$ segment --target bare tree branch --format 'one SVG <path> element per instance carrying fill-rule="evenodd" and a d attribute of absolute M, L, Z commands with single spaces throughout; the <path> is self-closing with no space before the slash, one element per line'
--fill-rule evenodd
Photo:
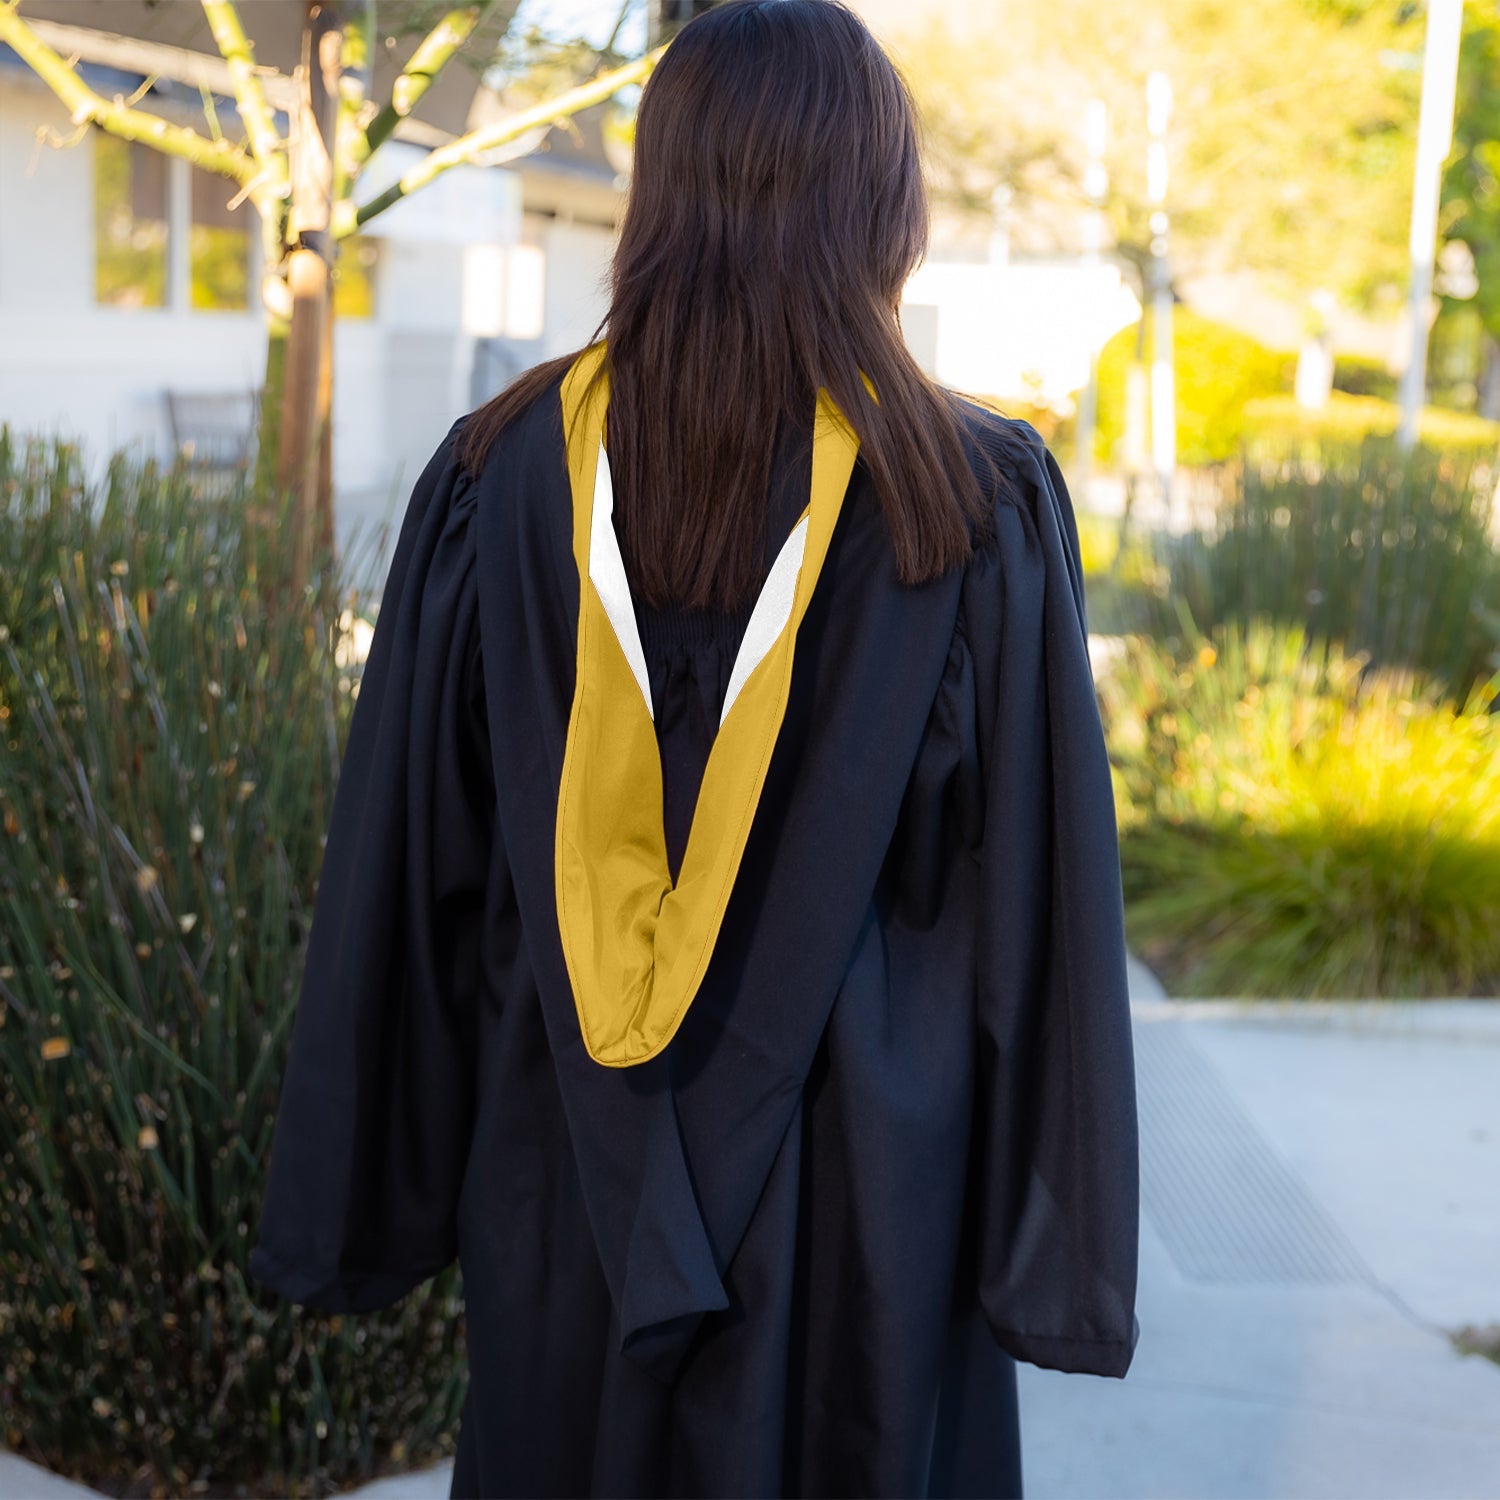
<path fill-rule="evenodd" d="M 246 36 L 233 0 L 200 0 L 218 48 L 230 72 L 239 113 L 246 127 L 250 149 L 262 177 L 273 185 L 276 196 L 284 194 L 287 182 L 286 160 L 275 127 L 274 118 L 259 77 L 255 72 L 252 46 Z"/>
<path fill-rule="evenodd" d="M 432 151 L 397 182 L 335 227 L 335 237 L 343 238 L 398 201 L 421 188 L 448 169 L 468 162 L 540 125 L 552 123 L 605 100 L 629 84 L 646 79 L 666 49 L 665 43 L 640 58 L 554 97 L 474 131 Z"/>
<path fill-rule="evenodd" d="M 635 0 L 622 0 L 620 8 L 608 39 L 603 50 L 606 55 L 613 53 L 620 33 L 623 28 Z"/>
<path fill-rule="evenodd" d="M 357 171 L 374 151 L 391 133 L 399 122 L 408 116 L 442 70 L 466 42 L 483 16 L 492 6 L 494 0 L 475 0 L 475 2 L 448 12 L 433 30 L 422 40 L 393 84 L 391 99 L 352 144 L 350 153 L 351 175 Z"/>
<path fill-rule="evenodd" d="M 339 87 L 335 129 L 333 196 L 335 204 L 346 199 L 363 158 L 357 158 L 356 153 L 362 141 L 371 80 L 375 34 L 375 0 L 355 0 L 347 6 L 342 30 Z"/>
<path fill-rule="evenodd" d="M 141 142 L 233 180 L 249 191 L 258 176 L 256 165 L 244 151 L 225 140 L 210 140 L 187 127 L 175 125 L 151 113 L 132 108 L 121 99 L 106 100 L 85 84 L 71 65 L 42 41 L 27 26 L 17 12 L 17 0 L 0 0 L 0 42 L 6 42 L 67 107 L 74 125 L 92 123 L 121 138 Z"/>

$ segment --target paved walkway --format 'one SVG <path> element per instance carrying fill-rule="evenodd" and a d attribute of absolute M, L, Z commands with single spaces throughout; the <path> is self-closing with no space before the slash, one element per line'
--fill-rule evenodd
<path fill-rule="evenodd" d="M 1142 1128 L 1141 1345 L 1124 1382 L 1020 1368 L 1026 1493 L 1043 1497 L 1370 1497 L 1500 1497 L 1500 1365 L 1454 1352 L 1446 1330 L 1500 1321 L 1500 1002 L 1329 1003 L 1172 1002 L 1141 972 L 1134 1006 Z"/>
<path fill-rule="evenodd" d="M 1026 1492 L 1030 1500 L 1183 1497 L 1199 1500 L 1419 1500 L 1500 1498 L 1500 1364 L 1454 1352 L 1447 1330 L 1500 1322 L 1500 1002 L 1172 1002 L 1140 969 L 1132 976 L 1142 1135 L 1141 1345 L 1125 1381 L 1020 1368 Z M 0 1500 L 73 1500 L 91 1493 L 0 1454 Z M 446 1500 L 450 1470 L 447 1466 L 366 1487 L 363 1500 Z"/>

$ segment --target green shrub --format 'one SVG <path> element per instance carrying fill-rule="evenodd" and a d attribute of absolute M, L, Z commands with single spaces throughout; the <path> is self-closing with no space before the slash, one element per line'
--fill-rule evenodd
<path fill-rule="evenodd" d="M 1333 384 L 1334 390 L 1352 395 L 1374 397 L 1394 403 L 1397 398 L 1399 387 L 1399 376 L 1390 372 L 1382 360 L 1359 355 L 1337 354 L 1334 361 Z"/>
<path fill-rule="evenodd" d="M 1173 314 L 1173 361 L 1177 408 L 1176 437 L 1178 463 L 1191 467 L 1223 462 L 1236 456 L 1242 434 L 1242 413 L 1250 400 L 1292 389 L 1297 355 L 1272 350 L 1236 330 L 1208 319 L 1178 303 Z M 1104 346 L 1099 357 L 1099 398 L 1096 454 L 1103 463 L 1115 460 L 1124 431 L 1126 370 L 1134 360 L 1139 324 L 1117 332 Z M 1144 332 L 1144 357 L 1149 365 L 1154 347 L 1154 321 L 1148 310 Z"/>
<path fill-rule="evenodd" d="M 1493 992 L 1500 983 L 1500 714 L 1493 713 L 1500 675 L 1476 690 L 1460 709 L 1415 675 L 1369 671 L 1363 658 L 1311 642 L 1302 631 L 1260 624 L 1184 638 L 1177 652 L 1137 637 L 1100 681 L 1121 825 L 1121 855 L 1131 941 L 1176 994 L 1268 996 L 1425 996 Z"/>
<path fill-rule="evenodd" d="M 1247 402 L 1242 413 L 1245 438 L 1253 453 L 1259 443 L 1268 443 L 1273 450 L 1280 450 L 1293 440 L 1309 448 L 1358 444 L 1365 437 L 1394 435 L 1401 424 L 1401 410 L 1397 402 L 1372 395 L 1352 395 L 1335 389 L 1322 409 L 1310 409 L 1299 405 L 1292 396 L 1263 396 Z M 1418 415 L 1417 436 L 1421 445 L 1476 459 L 1494 460 L 1500 452 L 1500 424 L 1471 413 L 1426 405 Z"/>
<path fill-rule="evenodd" d="M 1162 610 L 1158 597 L 1165 594 L 1168 582 L 1165 570 L 1158 564 L 1150 546 L 1133 530 L 1129 532 L 1121 549 L 1122 518 L 1081 511 L 1077 515 L 1089 630 L 1105 634 L 1124 634 L 1150 629 Z"/>
<path fill-rule="evenodd" d="M 114 462 L 99 493 L 82 484 L 77 454 L 63 445 L 25 447 L 0 432 L 0 900 L 0 1164 L 0 1432 L 7 1447 L 114 1493 L 312 1493 L 443 1452 L 462 1398 L 461 1305 L 453 1271 L 385 1313 L 344 1320 L 288 1308 L 245 1279 L 277 1092 L 352 686 L 339 662 L 352 615 L 307 595 L 268 609 L 264 513 L 240 496 L 217 505 L 191 498 L 181 478 Z"/>
<path fill-rule="evenodd" d="M 1265 617 L 1300 625 L 1384 663 L 1415 666 L 1444 679 L 1458 696 L 1500 665 L 1500 558 L 1495 549 L 1495 468 L 1466 454 L 1417 447 L 1403 454 L 1391 438 L 1367 437 L 1357 446 L 1264 447 L 1246 459 L 1210 530 L 1157 540 L 1158 555 L 1170 571 L 1170 592 L 1203 630 L 1219 623 Z"/>
<path fill-rule="evenodd" d="M 1442 297 L 1438 314 L 1430 330 L 1427 365 L 1428 399 L 1436 406 L 1470 414 L 1474 412 L 1478 397 L 1478 384 L 1482 375 L 1485 323 L 1475 300 Z"/>

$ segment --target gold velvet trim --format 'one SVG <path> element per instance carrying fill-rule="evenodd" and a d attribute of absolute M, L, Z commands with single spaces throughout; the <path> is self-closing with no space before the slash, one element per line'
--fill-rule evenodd
<path fill-rule="evenodd" d="M 814 590 L 854 467 L 859 440 L 825 389 L 820 389 L 815 423 L 807 535 L 790 618 L 738 693 L 718 729 L 704 775 L 677 881 L 671 880 L 665 845 L 661 765 L 652 717 L 589 573 L 595 477 L 608 397 L 607 372 L 587 398 L 586 386 L 606 357 L 602 340 L 579 355 L 560 388 L 573 509 L 573 543 L 580 584 L 576 676 L 558 799 L 555 846 L 556 899 L 561 938 L 584 1042 L 591 1057 L 606 1066 L 627 1066 L 651 1059 L 671 1041 L 703 979 L 722 921 L 787 704 L 797 629 Z"/>

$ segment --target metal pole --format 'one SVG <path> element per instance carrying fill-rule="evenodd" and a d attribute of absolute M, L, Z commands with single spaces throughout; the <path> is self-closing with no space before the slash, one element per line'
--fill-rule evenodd
<path fill-rule="evenodd" d="M 1102 206 L 1108 190 L 1108 174 L 1103 160 L 1107 137 L 1107 108 L 1104 100 L 1095 98 L 1089 102 L 1086 136 L 1088 155 L 1084 187 L 1091 206 L 1086 220 L 1084 258 L 1091 294 L 1098 281 L 1096 270 L 1100 263 L 1105 229 L 1105 217 Z M 1080 503 L 1086 507 L 1092 470 L 1094 438 L 1097 420 L 1098 342 L 1091 322 L 1088 336 L 1089 364 L 1087 377 L 1080 401 L 1072 488 Z"/>
<path fill-rule="evenodd" d="M 1151 282 L 1153 294 L 1154 348 L 1151 375 L 1152 450 L 1165 520 L 1170 524 L 1173 511 L 1173 481 L 1176 462 L 1175 439 L 1175 397 L 1172 343 L 1172 303 L 1168 257 L 1168 217 L 1165 209 L 1168 169 L 1165 136 L 1172 109 L 1172 89 L 1165 73 L 1153 70 L 1147 81 L 1148 143 L 1148 198 L 1154 207 L 1150 218 Z"/>
<path fill-rule="evenodd" d="M 993 190 L 991 196 L 991 232 L 989 250 L 989 262 L 992 266 L 1001 267 L 1008 265 L 1010 258 L 1010 214 L 1013 192 L 1008 184 L 1000 183 Z"/>
<path fill-rule="evenodd" d="M 1409 449 L 1415 445 L 1419 414 L 1425 400 L 1428 339 L 1428 302 L 1432 286 L 1442 168 L 1451 147 L 1462 17 L 1463 0 L 1428 0 L 1422 86 L 1409 247 L 1411 263 L 1409 308 L 1410 354 L 1400 385 L 1401 422 L 1398 434 L 1399 447 Z"/>
<path fill-rule="evenodd" d="M 191 312 L 191 291 L 192 165 L 184 158 L 168 157 L 165 162 L 165 187 L 167 224 L 166 307 L 174 313 Z"/>

